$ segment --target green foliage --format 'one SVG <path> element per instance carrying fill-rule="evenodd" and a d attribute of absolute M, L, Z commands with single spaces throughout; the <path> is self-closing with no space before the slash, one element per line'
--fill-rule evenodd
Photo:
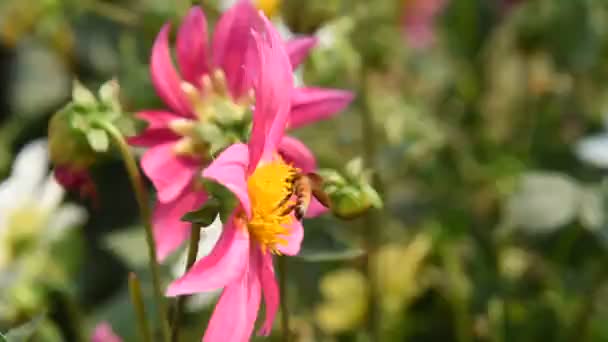
<path fill-rule="evenodd" d="M 320 40 L 297 74 L 305 86 L 345 88 L 353 91 L 357 99 L 339 116 L 290 133 L 300 138 L 314 151 L 334 215 L 305 221 L 305 236 L 301 253 L 290 261 L 288 296 L 294 332 L 302 341 L 363 341 L 368 339 L 369 291 L 377 291 L 381 341 L 469 341 L 608 340 L 607 302 L 608 196 L 605 172 L 580 160 L 576 143 L 588 135 L 603 134 L 608 104 L 606 54 L 608 50 L 608 2 L 601 0 L 446 0 L 432 20 L 432 43 L 416 48 L 404 25 L 406 15 L 416 12 L 415 0 L 284 0 L 272 21 L 282 23 L 294 33 L 314 33 Z M 99 120 L 113 123 L 128 137 L 142 131 L 146 124 L 127 113 L 151 109 L 166 109 L 149 81 L 149 53 L 161 25 L 171 20 L 173 36 L 189 3 L 160 1 L 5 1 L 0 3 L 0 40 L 9 52 L 10 62 L 0 56 L 3 83 L 9 91 L 0 93 L 0 177 L 7 175 L 17 150 L 30 139 L 43 135 L 50 113 L 50 155 L 55 161 L 86 167 L 111 150 L 108 134 L 98 126 Z M 91 210 L 86 242 L 72 235 L 29 256 L 26 269 L 37 275 L 24 278 L 15 292 L 5 290 L 4 280 L 16 274 L 13 268 L 0 276 L 0 297 L 18 298 L 29 307 L 0 322 L 3 332 L 32 316 L 41 305 L 55 309 L 49 288 L 60 289 L 61 295 L 79 296 L 88 329 L 107 319 L 125 340 L 134 339 L 134 317 L 127 298 L 125 270 L 137 270 L 142 279 L 147 310 L 152 314 L 151 285 L 146 273 L 147 249 L 135 208 L 123 209 L 132 199 L 126 176 L 114 163 L 92 170 L 101 194 L 101 210 Z M 213 104 L 219 118 L 197 126 L 192 136 L 207 143 L 213 158 L 230 143 L 246 139 L 250 128 L 251 108 L 237 112 L 225 105 L 232 99 L 222 98 Z M 219 215 L 224 223 L 239 201 L 223 186 L 203 180 L 202 186 L 212 199 L 203 206 L 183 216 L 182 220 L 203 226 L 209 224 Z M 185 315 L 183 338 L 199 340 L 210 314 L 209 308 Z M 211 33 L 221 11 L 220 1 L 202 1 Z M 59 317 L 61 334 L 69 337 L 73 318 Z M 75 82 L 70 102 L 61 104 L 69 95 L 69 80 L 79 78 L 86 86 Z M 82 264 L 104 279 L 78 275 Z M 177 275 L 164 272 L 165 285 Z"/>

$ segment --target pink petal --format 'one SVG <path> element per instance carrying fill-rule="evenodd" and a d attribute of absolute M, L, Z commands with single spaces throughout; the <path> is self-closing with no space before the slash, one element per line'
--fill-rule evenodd
<path fill-rule="evenodd" d="M 256 100 L 250 144 L 250 169 L 255 168 L 260 159 L 268 160 L 273 158 L 279 143 L 283 137 L 289 115 L 290 101 L 293 85 L 291 65 L 284 46 L 279 34 L 264 15 L 260 15 L 257 31 L 253 32 L 255 41 L 258 65 L 258 78 L 255 83 Z"/>
<path fill-rule="evenodd" d="M 207 56 L 207 22 L 203 11 L 200 7 L 196 6 L 190 10 L 181 26 L 177 35 L 176 48 L 178 64 L 182 75 L 184 79 L 192 84 L 200 85 L 200 77 L 209 71 Z"/>
<path fill-rule="evenodd" d="M 186 186 L 190 184 L 198 168 L 198 163 L 194 160 L 187 158 L 176 156 L 173 150 L 174 143 L 167 143 L 150 148 L 144 155 L 141 160 L 141 165 L 144 172 L 153 183 L 158 193 L 158 200 L 165 203 L 173 200 L 183 191 Z"/>
<path fill-rule="evenodd" d="M 148 127 L 139 135 L 128 138 L 129 144 L 136 146 L 150 147 L 176 140 L 180 138 L 168 128 L 168 124 L 173 120 L 182 118 L 181 117 L 169 112 L 163 111 L 142 111 L 135 114 L 137 118 L 144 120 L 148 122 Z"/>
<path fill-rule="evenodd" d="M 314 37 L 304 37 L 293 39 L 286 43 L 286 49 L 293 69 L 297 68 L 309 54 L 311 49 L 317 44 L 318 40 Z"/>
<path fill-rule="evenodd" d="M 110 324 L 106 322 L 102 322 L 97 325 L 94 330 L 93 334 L 91 338 L 91 342 L 122 342 L 122 339 L 115 334 Z"/>
<path fill-rule="evenodd" d="M 354 98 L 353 94 L 348 91 L 334 89 L 312 88 L 297 88 L 292 92 L 291 109 L 289 127 L 291 129 L 299 127 L 321 120 L 327 119 L 335 115 L 346 108 Z"/>
<path fill-rule="evenodd" d="M 170 25 L 166 24 L 161 30 L 156 39 L 152 50 L 150 63 L 151 79 L 157 93 L 172 110 L 177 113 L 184 116 L 191 116 L 190 105 L 186 97 L 181 88 L 181 80 L 174 67 L 170 56 L 168 37 Z"/>
<path fill-rule="evenodd" d="M 223 291 L 212 315 L 202 340 L 204 342 L 219 342 L 223 341 L 228 342 L 244 342 L 248 340 L 246 336 L 248 312 L 242 308 L 247 303 L 248 291 L 247 275 L 243 274 L 238 280 L 228 285 Z"/>
<path fill-rule="evenodd" d="M 246 177 L 246 171 L 248 167 L 249 159 L 249 153 L 247 145 L 243 144 L 233 144 L 223 151 L 208 167 L 203 170 L 203 177 L 211 179 L 221 184 L 233 192 L 240 202 L 247 215 L 251 217 L 251 206 L 248 191 Z"/>
<path fill-rule="evenodd" d="M 287 136 L 284 136 L 278 148 L 280 154 L 287 163 L 290 163 L 305 173 L 311 172 L 316 169 L 316 161 L 313 154 L 302 142 L 295 138 Z"/>
<path fill-rule="evenodd" d="M 259 250 L 252 254 L 245 274 L 234 283 L 227 286 L 225 290 L 217 305 L 206 332 L 203 341 L 249 341 L 255 324 L 260 305 L 262 292 L 260 278 L 261 258 Z M 234 311 L 239 311 L 238 315 L 234 316 Z M 223 302 L 224 293 L 227 298 Z"/>
<path fill-rule="evenodd" d="M 288 235 L 282 236 L 288 243 L 285 245 L 280 245 L 278 249 L 282 254 L 289 255 L 296 255 L 299 253 L 304 234 L 303 229 L 302 223 L 294 218 L 290 227 L 290 232 Z"/>
<path fill-rule="evenodd" d="M 278 310 L 280 299 L 280 295 L 275 276 L 272 256 L 270 253 L 262 254 L 262 262 L 260 274 L 260 278 L 265 304 L 266 317 L 264 322 L 258 333 L 260 335 L 267 336 L 270 334 L 276 314 Z"/>
<path fill-rule="evenodd" d="M 214 32 L 212 46 L 214 67 L 219 67 L 224 71 L 233 97 L 237 98 L 250 89 L 249 79 L 246 74 L 248 70 L 243 67 L 246 61 L 250 38 L 250 33 L 255 18 L 257 17 L 257 13 L 250 1 L 241 1 L 224 13 L 217 24 Z"/>
<path fill-rule="evenodd" d="M 249 340 L 254 328 L 258 313 L 261 301 L 262 293 L 260 274 L 262 265 L 262 256 L 259 248 L 253 247 L 250 251 L 250 259 L 249 268 L 247 273 L 248 289 L 248 297 L 246 309 L 247 311 L 247 320 L 246 318 L 247 325 L 245 330 L 247 339 Z"/>
<path fill-rule="evenodd" d="M 322 204 L 313 196 L 310 203 L 307 211 L 305 215 L 306 218 L 313 218 L 321 215 L 327 212 L 328 210 L 329 209 Z"/>
<path fill-rule="evenodd" d="M 157 202 L 152 218 L 154 235 L 156 244 L 157 256 L 158 261 L 161 262 L 171 253 L 175 251 L 190 235 L 190 223 L 180 220 L 188 212 L 198 209 L 207 199 L 207 193 L 200 191 L 190 191 L 186 190 L 173 201 L 167 203 Z"/>
<path fill-rule="evenodd" d="M 248 233 L 244 227 L 238 227 L 233 215 L 226 225 L 218 242 L 210 254 L 196 262 L 190 270 L 183 276 L 172 283 L 167 290 L 167 296 L 176 296 L 214 290 L 226 286 L 230 287 L 232 283 L 241 278 L 246 271 L 246 268 L 249 263 L 249 248 L 250 242 Z"/>

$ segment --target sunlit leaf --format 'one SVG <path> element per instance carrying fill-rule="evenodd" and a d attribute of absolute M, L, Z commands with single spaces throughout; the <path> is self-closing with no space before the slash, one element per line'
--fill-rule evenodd
<path fill-rule="evenodd" d="M 87 138 L 89 143 L 93 150 L 100 152 L 107 152 L 109 145 L 109 139 L 107 134 L 104 130 L 100 129 L 92 129 L 87 132 Z"/>

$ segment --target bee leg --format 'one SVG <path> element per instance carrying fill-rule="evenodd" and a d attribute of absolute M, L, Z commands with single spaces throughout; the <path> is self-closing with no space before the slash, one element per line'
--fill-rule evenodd
<path fill-rule="evenodd" d="M 297 204 L 293 203 L 295 204 L 290 205 L 280 212 L 280 216 L 285 216 L 289 214 L 295 210 L 296 210 L 297 213 Z"/>

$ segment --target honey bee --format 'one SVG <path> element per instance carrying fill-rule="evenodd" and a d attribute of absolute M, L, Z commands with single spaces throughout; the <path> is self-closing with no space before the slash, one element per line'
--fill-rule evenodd
<path fill-rule="evenodd" d="M 290 184 L 290 193 L 279 203 L 278 208 L 283 207 L 289 200 L 292 196 L 296 196 L 296 202 L 285 208 L 281 213 L 281 215 L 287 215 L 293 212 L 297 220 L 302 220 L 309 206 L 313 196 L 322 204 L 329 208 L 331 204 L 329 196 L 322 190 L 323 180 L 317 173 L 295 173 L 288 181 Z"/>

